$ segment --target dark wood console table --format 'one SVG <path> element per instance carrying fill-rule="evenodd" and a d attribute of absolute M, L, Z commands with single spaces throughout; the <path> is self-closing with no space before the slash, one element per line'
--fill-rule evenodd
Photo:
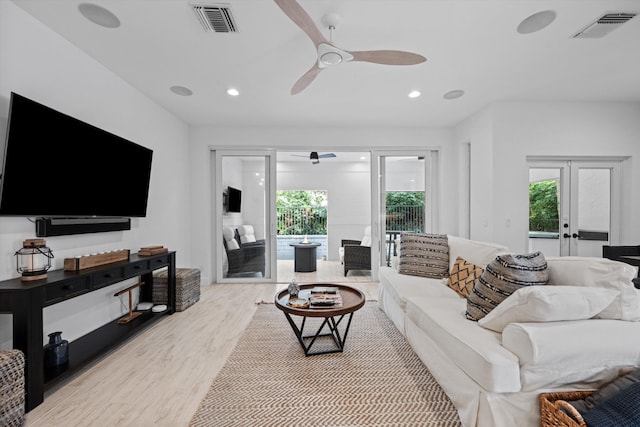
<path fill-rule="evenodd" d="M 175 251 L 156 255 L 143 257 L 133 254 L 126 260 L 77 271 L 52 270 L 48 272 L 48 278 L 31 282 L 23 282 L 19 278 L 0 281 L 0 312 L 13 314 L 13 348 L 21 350 L 25 353 L 25 383 L 26 399 L 25 410 L 29 411 L 40 404 L 44 398 L 44 391 L 63 379 L 69 376 L 103 353 L 137 332 L 141 327 L 145 327 L 160 319 L 165 315 L 174 313 L 176 300 L 176 278 Z M 43 308 L 86 294 L 133 277 L 139 276 L 144 285 L 140 287 L 140 301 L 152 301 L 153 271 L 164 267 L 168 267 L 167 311 L 157 313 L 146 311 L 127 324 L 118 324 L 116 319 L 69 343 L 69 362 L 63 367 L 44 369 L 43 322 Z"/>

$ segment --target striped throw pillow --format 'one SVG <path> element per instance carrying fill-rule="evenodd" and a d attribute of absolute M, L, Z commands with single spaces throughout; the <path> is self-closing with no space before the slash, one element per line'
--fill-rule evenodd
<path fill-rule="evenodd" d="M 449 252 L 448 239 L 446 234 L 402 233 L 401 233 L 401 246 L 402 250 L 399 259 L 399 273 L 403 274 L 423 277 L 440 279 L 448 276 L 449 260 Z"/>
<path fill-rule="evenodd" d="M 544 285 L 548 282 L 547 262 L 541 251 L 529 254 L 521 255 L 498 255 L 495 260 L 488 264 L 473 288 L 467 299 L 466 318 L 476 321 L 484 317 L 500 303 L 518 289 L 525 286 Z"/>

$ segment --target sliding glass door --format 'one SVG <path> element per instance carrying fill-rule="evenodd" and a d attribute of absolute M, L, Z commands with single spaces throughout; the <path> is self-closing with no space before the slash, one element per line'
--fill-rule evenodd
<path fill-rule="evenodd" d="M 216 283 L 248 281 L 257 282 L 263 281 L 268 282 L 275 281 L 276 269 L 275 250 L 276 246 L 275 215 L 275 151 L 242 151 L 218 150 L 213 152 L 214 162 L 214 203 L 215 223 L 213 240 L 215 259 L 215 279 Z"/>
<path fill-rule="evenodd" d="M 371 181 L 375 184 L 372 210 L 377 213 L 375 220 L 376 228 L 379 232 L 379 251 L 377 259 L 378 265 L 392 265 L 397 251 L 396 240 L 400 238 L 400 233 L 404 231 L 415 232 L 434 232 L 436 221 L 433 206 L 435 198 L 432 183 L 434 179 L 436 153 L 428 151 L 375 152 L 372 159 L 373 173 L 379 179 Z"/>

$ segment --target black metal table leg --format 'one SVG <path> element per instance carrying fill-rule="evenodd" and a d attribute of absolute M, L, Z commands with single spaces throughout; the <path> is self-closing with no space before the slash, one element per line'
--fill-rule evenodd
<path fill-rule="evenodd" d="M 324 317 L 320 326 L 313 335 L 303 335 L 306 319 L 304 316 L 300 328 L 295 322 L 289 314 L 285 312 L 284 314 L 293 330 L 306 356 L 322 354 L 334 353 L 343 351 L 346 339 L 350 326 L 353 313 L 349 313 L 348 322 L 342 337 L 338 328 L 345 315 L 343 314 L 336 320 L 335 316 Z M 336 345 L 336 349 L 324 350 L 315 352 L 311 352 L 311 348 L 318 338 L 327 336 L 331 336 Z M 325 326 L 329 328 L 329 333 L 322 333 Z M 310 339 L 309 345 L 304 341 Z"/>

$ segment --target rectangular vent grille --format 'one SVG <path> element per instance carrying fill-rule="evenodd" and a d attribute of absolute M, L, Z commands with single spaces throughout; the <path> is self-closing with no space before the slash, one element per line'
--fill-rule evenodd
<path fill-rule="evenodd" d="M 192 5 L 194 11 L 205 31 L 209 32 L 226 33 L 233 33 L 238 32 L 237 26 L 234 19 L 229 5 Z"/>
<path fill-rule="evenodd" d="M 574 38 L 599 38 L 603 37 L 637 15 L 634 13 L 608 13 L 588 25 L 577 33 L 572 36 Z"/>

